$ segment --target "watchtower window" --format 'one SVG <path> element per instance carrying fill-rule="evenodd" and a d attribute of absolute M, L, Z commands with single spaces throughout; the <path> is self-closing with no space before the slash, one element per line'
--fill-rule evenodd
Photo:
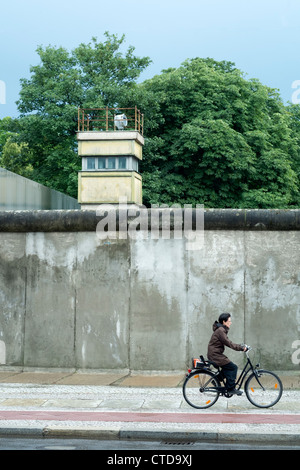
<path fill-rule="evenodd" d="M 138 160 L 137 160 L 133 158 L 132 159 L 132 170 L 134 170 L 134 171 L 138 172 Z"/>
<path fill-rule="evenodd" d="M 86 171 L 89 170 L 93 171 L 94 170 L 108 171 L 111 170 L 126 170 L 139 172 L 138 165 L 139 167 L 138 161 L 135 157 L 131 156 L 118 156 L 110 157 L 106 156 L 100 157 L 82 157 L 82 170 Z"/>
<path fill-rule="evenodd" d="M 114 157 L 108 157 L 107 168 L 110 169 L 116 169 L 116 158 Z"/>
<path fill-rule="evenodd" d="M 104 157 L 99 157 L 97 158 L 98 162 L 97 168 L 100 169 L 105 169 L 106 167 L 106 158 Z"/>
<path fill-rule="evenodd" d="M 92 170 L 95 169 L 95 158 L 93 157 L 88 157 L 87 160 L 87 168 L 88 170 Z"/>
<path fill-rule="evenodd" d="M 126 157 L 119 157 L 118 160 L 118 169 L 125 169 L 127 168 L 126 163 L 127 165 L 127 161 Z"/>

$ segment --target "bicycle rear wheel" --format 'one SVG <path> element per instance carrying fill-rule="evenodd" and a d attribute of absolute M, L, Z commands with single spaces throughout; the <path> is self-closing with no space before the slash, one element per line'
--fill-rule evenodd
<path fill-rule="evenodd" d="M 183 387 L 183 395 L 187 403 L 191 406 L 198 409 L 203 409 L 211 407 L 215 404 L 219 397 L 219 392 L 217 389 L 220 385 L 219 381 L 216 378 L 213 373 L 207 370 L 202 370 L 198 371 L 196 370 L 189 374 L 185 380 Z"/>
<path fill-rule="evenodd" d="M 256 372 L 250 375 L 245 384 L 245 392 L 248 399 L 254 406 L 261 408 L 268 408 L 274 406 L 280 399 L 282 395 L 283 389 L 282 383 L 279 377 L 275 373 L 265 370 L 257 370 Z"/>

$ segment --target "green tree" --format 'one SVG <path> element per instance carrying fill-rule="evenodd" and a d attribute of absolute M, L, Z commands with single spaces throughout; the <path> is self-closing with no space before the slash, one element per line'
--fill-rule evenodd
<path fill-rule="evenodd" d="M 289 126 L 293 137 L 293 141 L 294 147 L 289 153 L 293 155 L 292 163 L 292 167 L 297 175 L 298 181 L 300 181 L 300 104 L 289 104 L 286 108 L 290 118 L 289 122 Z"/>
<path fill-rule="evenodd" d="M 25 177 L 31 178 L 32 176 L 33 169 L 30 162 L 31 154 L 28 144 L 19 141 L 19 137 L 20 127 L 18 119 L 13 119 L 9 117 L 4 117 L 0 122 L 0 167 L 1 167 Z"/>
<path fill-rule="evenodd" d="M 26 167 L 34 180 L 75 197 L 77 196 L 77 173 L 80 168 L 76 138 L 78 107 L 130 107 L 136 103 L 145 115 L 145 145 L 142 165 L 144 204 L 202 203 L 207 207 L 222 207 L 271 208 L 300 207 L 299 181 L 300 177 L 300 109 L 298 105 L 284 106 L 277 91 L 263 85 L 256 79 L 249 80 L 231 62 L 197 58 L 185 61 L 178 69 L 171 68 L 137 85 L 137 79 L 150 62 L 149 57 L 137 58 L 131 45 L 124 53 L 120 52 L 125 39 L 106 33 L 104 42 L 99 42 L 94 37 L 89 44 L 81 44 L 71 52 L 61 47 L 38 47 L 40 64 L 31 68 L 31 79 L 22 79 L 18 105 L 21 116 L 14 131 L 8 122 L 0 124 L 0 151 L 5 165 L 16 163 L 15 168 L 20 172 Z M 2 156 L 5 146 L 5 162 Z M 24 157 L 24 166 L 19 164 Z"/>
<path fill-rule="evenodd" d="M 148 57 L 139 58 L 134 55 L 134 49 L 131 45 L 123 54 L 120 50 L 126 38 L 105 33 L 105 42 L 99 42 L 94 37 L 90 44 L 81 44 L 71 52 L 61 47 L 38 47 L 37 52 L 40 58 L 40 64 L 31 68 L 31 78 L 21 80 L 20 98 L 18 102 L 18 108 L 21 114 L 19 141 L 28 144 L 31 151 L 32 176 L 34 180 L 75 197 L 77 196 L 77 173 L 80 168 L 80 162 L 77 156 L 76 147 L 77 113 L 78 107 L 114 107 L 122 101 L 128 100 L 141 72 L 149 65 L 150 61 Z"/>
<path fill-rule="evenodd" d="M 11 136 L 6 141 L 4 145 L 1 153 L 0 162 L 0 167 L 1 167 L 25 177 L 30 178 L 32 177 L 33 170 L 32 166 L 30 162 L 31 153 L 28 144 L 24 143 L 23 142 L 19 144 L 13 141 Z"/>
<path fill-rule="evenodd" d="M 179 69 L 169 69 L 141 84 L 139 90 L 141 102 L 145 96 L 144 110 L 146 114 L 146 133 L 147 139 L 144 151 L 143 173 L 144 177 L 144 192 L 146 203 L 202 203 L 207 207 L 287 207 L 299 204 L 299 176 L 293 163 L 297 157 L 297 140 L 291 128 L 291 114 L 284 106 L 277 92 L 263 85 L 257 79 L 249 80 L 230 62 L 217 62 L 212 59 L 198 59 L 186 60 Z"/>
<path fill-rule="evenodd" d="M 3 150 L 3 147 L 8 139 L 8 138 L 12 138 L 17 136 L 19 131 L 19 122 L 17 119 L 13 119 L 10 117 L 6 117 L 2 119 L 0 119 L 0 158 Z"/>

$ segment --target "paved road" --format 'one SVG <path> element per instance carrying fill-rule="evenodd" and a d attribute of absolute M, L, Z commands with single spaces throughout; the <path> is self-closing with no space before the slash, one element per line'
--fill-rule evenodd
<path fill-rule="evenodd" d="M 118 441 L 114 440 L 60 439 L 48 439 L 43 438 L 39 439 L 17 438 L 1 438 L 0 445 L 0 450 L 43 450 L 54 451 L 95 450 L 108 451 L 112 450 L 121 455 L 120 451 L 134 451 L 133 455 L 139 455 L 139 451 L 151 451 L 154 456 L 157 452 L 166 451 L 165 454 L 175 455 L 180 453 L 183 455 L 192 454 L 197 451 L 210 450 L 300 450 L 300 446 L 275 446 L 259 444 L 214 443 L 188 442 L 184 443 L 177 440 L 168 442 L 164 441 L 134 441 L 130 440 Z"/>

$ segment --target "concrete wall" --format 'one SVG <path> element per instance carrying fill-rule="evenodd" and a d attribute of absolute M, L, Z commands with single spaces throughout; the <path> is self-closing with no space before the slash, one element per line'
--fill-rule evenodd
<path fill-rule="evenodd" d="M 79 209 L 80 207 L 76 199 L 26 178 L 2 168 L 0 168 L 0 210 L 32 210 L 71 209 Z"/>
<path fill-rule="evenodd" d="M 141 231 L 134 239 L 100 239 L 95 230 L 100 219 L 94 211 L 54 211 L 0 212 L 0 361 L 8 366 L 73 368 L 84 369 L 184 370 L 192 357 L 206 352 L 213 322 L 223 311 L 232 313 L 233 321 L 230 336 L 234 342 L 245 342 L 255 348 L 263 366 L 275 369 L 299 370 L 300 355 L 295 348 L 300 335 L 300 302 L 299 269 L 300 224 L 299 211 L 205 211 L 204 247 L 198 250 L 187 250 L 186 239 L 151 239 L 151 232 L 146 239 Z M 243 354 L 229 350 L 230 358 L 241 365 Z"/>

